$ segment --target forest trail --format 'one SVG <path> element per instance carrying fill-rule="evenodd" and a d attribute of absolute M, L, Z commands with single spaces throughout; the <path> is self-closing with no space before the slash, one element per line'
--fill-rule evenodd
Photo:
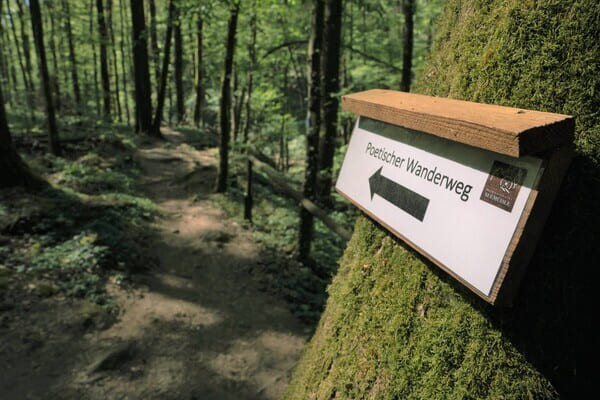
<path fill-rule="evenodd" d="M 109 285 L 109 291 L 120 311 L 116 322 L 104 330 L 82 331 L 71 327 L 81 325 L 79 311 L 66 300 L 58 306 L 50 299 L 41 306 L 31 307 L 19 323 L 22 335 L 33 338 L 34 345 L 15 337 L 8 337 L 4 347 L 13 349 L 15 356 L 6 359 L 13 366 L 0 381 L 6 398 L 165 399 L 239 400 L 248 399 L 278 399 L 288 384 L 290 373 L 299 358 L 307 340 L 305 326 L 292 315 L 283 302 L 260 289 L 252 267 L 259 262 L 260 252 L 247 231 L 230 221 L 210 201 L 218 161 L 211 150 L 197 150 L 188 144 L 183 133 L 165 129 L 166 142 L 148 142 L 137 151 L 135 158 L 144 171 L 144 177 L 139 183 L 147 195 L 162 209 L 162 216 L 154 222 L 154 239 L 148 251 L 158 262 L 145 273 L 133 276 L 134 288 Z M 43 321 L 42 314 L 46 321 L 40 331 L 24 332 Z M 50 314 L 48 304 L 54 304 Z"/>

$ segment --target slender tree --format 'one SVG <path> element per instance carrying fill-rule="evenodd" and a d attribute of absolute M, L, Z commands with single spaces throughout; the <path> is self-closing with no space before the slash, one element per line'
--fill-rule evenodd
<path fill-rule="evenodd" d="M 127 61 L 127 56 L 129 53 L 125 51 L 126 42 L 126 38 L 127 38 L 124 14 L 124 9 L 123 0 L 119 0 L 119 5 L 120 27 L 120 41 L 119 39 L 121 58 L 121 65 L 123 85 L 124 97 L 124 101 L 126 116 L 126 121 L 129 126 L 130 122 L 129 95 L 128 86 L 128 82 L 127 75 L 128 69 L 126 68 L 126 64 L 131 65 Z M 130 48 L 129 47 L 128 42 L 126 47 Z"/>
<path fill-rule="evenodd" d="M 28 77 L 29 86 L 29 90 L 32 96 L 35 91 L 35 88 L 32 76 L 32 71 L 31 52 L 29 38 L 26 28 L 25 14 L 23 5 L 22 0 L 15 0 L 18 8 L 18 15 L 20 22 L 21 37 L 22 41 L 23 51 L 25 62 L 26 73 Z"/>
<path fill-rule="evenodd" d="M 401 90 L 408 92 L 410 88 L 412 76 L 412 59 L 414 38 L 414 24 L 415 4 L 415 0 L 402 0 L 402 11 L 404 19 L 403 42 L 403 60 L 402 71 Z"/>
<path fill-rule="evenodd" d="M 81 110 L 81 97 L 77 66 L 77 60 L 72 29 L 71 22 L 71 16 L 69 2 L 68 0 L 62 0 L 62 6 L 64 15 L 65 25 L 64 27 L 67 35 L 69 54 L 71 78 L 73 89 L 73 93 L 76 107 L 79 113 Z"/>
<path fill-rule="evenodd" d="M 118 69 L 117 54 L 115 37 L 113 21 L 113 0 L 107 0 L 106 6 L 107 12 L 107 19 L 106 17 L 108 35 L 110 42 L 110 46 L 112 54 L 112 63 L 114 80 L 115 84 L 115 92 L 114 97 L 116 106 L 117 120 L 120 122 L 122 119 L 122 111 L 120 97 L 119 73 Z"/>
<path fill-rule="evenodd" d="M 236 69 L 234 65 L 233 80 L 233 88 L 231 116 L 231 130 L 233 134 L 233 141 L 237 142 L 238 138 L 238 134 L 240 130 L 240 126 L 243 107 L 246 94 L 247 87 L 245 85 L 242 89 L 241 94 L 239 91 L 239 76 Z"/>
<path fill-rule="evenodd" d="M 98 68 L 96 46 L 96 37 L 93 30 L 94 26 L 94 0 L 90 0 L 89 26 L 89 35 L 91 40 L 93 61 L 93 78 L 94 94 L 96 113 L 98 115 L 100 115 L 100 95 L 98 83 Z"/>
<path fill-rule="evenodd" d="M 219 167 L 216 185 L 216 192 L 223 193 L 227 190 L 228 168 L 228 159 L 231 124 L 230 120 L 231 104 L 231 77 L 233 66 L 237 24 L 238 17 L 240 6 L 239 0 L 234 0 L 231 5 L 226 47 L 223 75 L 221 83 L 221 94 L 219 108 L 220 138 L 219 155 Z"/>
<path fill-rule="evenodd" d="M 149 0 L 150 27 L 150 35 L 151 57 L 154 68 L 155 80 L 158 86 L 160 79 L 160 67 L 159 54 L 158 39 L 156 17 L 156 9 L 155 0 Z"/>
<path fill-rule="evenodd" d="M 199 10 L 196 22 L 196 52 L 195 56 L 196 60 L 195 79 L 195 92 L 194 121 L 196 127 L 200 126 L 203 119 L 204 89 L 203 39 L 203 19 L 202 10 Z"/>
<path fill-rule="evenodd" d="M 340 65 L 341 31 L 342 14 L 343 6 L 341 0 L 326 0 L 326 8 L 323 63 L 323 126 L 320 137 L 319 146 L 319 165 L 318 182 L 319 198 L 324 205 L 331 205 L 332 169 L 333 165 L 336 139 L 338 131 L 338 113 L 339 103 L 337 95 L 340 89 Z"/>
<path fill-rule="evenodd" d="M 167 28 L 164 49 L 162 70 L 157 99 L 157 105 L 152 128 L 155 135 L 160 135 L 160 127 L 163 117 L 163 112 L 166 94 L 167 81 L 169 70 L 170 52 L 173 33 L 173 28 L 176 10 L 175 9 L 174 0 L 170 0 L 168 7 L 168 15 Z"/>
<path fill-rule="evenodd" d="M 48 71 L 44 41 L 44 36 L 42 18 L 38 0 L 30 0 L 30 9 L 32 30 L 33 32 L 41 80 L 46 107 L 46 112 L 49 140 L 49 147 L 51 152 L 55 155 L 60 155 L 61 151 L 55 115 L 53 98 L 51 88 L 50 79 Z"/>
<path fill-rule="evenodd" d="M 309 43 L 308 54 L 309 61 L 308 65 L 308 110 L 309 124 L 307 132 L 305 175 L 303 186 L 303 196 L 310 200 L 315 201 L 318 166 L 319 131 L 321 123 L 321 84 L 320 80 L 321 62 L 321 57 L 323 37 L 324 11 L 325 7 L 324 0 L 314 0 L 312 15 L 312 31 Z M 308 261 L 313 234 L 313 215 L 301 206 L 300 211 L 299 244 L 299 258 L 303 261 Z"/>
<path fill-rule="evenodd" d="M 109 40 L 104 11 L 103 0 L 96 0 L 97 18 L 99 36 L 100 50 L 100 66 L 103 100 L 103 114 L 105 119 L 110 120 L 111 118 L 111 102 L 110 81 L 108 67 L 108 60 L 107 45 Z"/>
<path fill-rule="evenodd" d="M 22 76 L 25 94 L 29 108 L 29 117 L 31 121 L 34 118 L 33 111 L 35 108 L 32 85 L 31 81 L 29 80 L 30 76 L 28 76 L 24 61 L 24 56 L 22 56 L 22 50 L 19 45 L 19 40 L 17 34 L 15 19 L 13 17 L 9 0 L 6 0 L 8 18 L 11 24 L 11 30 L 16 50 L 18 61 Z"/>
<path fill-rule="evenodd" d="M 251 103 L 253 88 L 254 71 L 256 67 L 257 60 L 256 53 L 257 24 L 256 5 L 256 0 L 253 3 L 253 9 L 250 20 L 250 42 L 248 46 L 248 55 L 250 63 L 248 70 L 247 83 L 247 94 L 245 104 L 245 122 L 243 134 L 243 142 L 247 144 L 249 137 L 249 133 L 251 125 Z"/>
<path fill-rule="evenodd" d="M 136 106 L 136 131 L 153 136 L 160 137 L 160 132 L 155 132 L 152 128 L 151 91 L 150 84 L 149 68 L 146 35 L 146 29 L 144 13 L 144 5 L 143 0 L 130 0 L 131 15 L 132 23 L 132 30 L 134 75 Z"/>
<path fill-rule="evenodd" d="M 253 81 L 254 71 L 256 64 L 256 49 L 257 27 L 257 17 L 256 0 L 252 1 L 252 11 L 250 21 L 250 42 L 248 46 L 248 53 L 250 64 L 248 69 L 247 86 L 247 94 L 245 106 L 246 117 L 243 134 L 243 143 L 248 144 L 250 138 L 251 116 L 251 100 L 253 88 Z M 244 198 L 244 218 L 252 223 L 253 191 L 252 183 L 253 179 L 253 165 L 249 158 L 246 162 L 246 186 Z"/>
<path fill-rule="evenodd" d="M 54 96 L 56 110 L 60 112 L 62 105 L 62 99 L 60 91 L 59 72 L 56 41 L 55 42 L 56 30 L 53 5 L 53 2 L 46 2 L 47 12 L 48 19 L 50 24 L 50 39 L 48 43 L 50 47 L 50 52 L 52 61 L 53 71 L 53 75 L 51 75 L 51 82 L 55 97 Z"/>
<path fill-rule="evenodd" d="M 174 29 L 175 54 L 174 71 L 175 83 L 176 99 L 177 121 L 179 123 L 183 122 L 185 113 L 183 81 L 183 60 L 184 56 L 183 51 L 183 44 L 180 7 L 176 4 L 176 19 Z"/>

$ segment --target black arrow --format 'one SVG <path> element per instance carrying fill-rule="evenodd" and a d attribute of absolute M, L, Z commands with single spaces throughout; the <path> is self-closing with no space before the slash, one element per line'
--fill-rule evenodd
<path fill-rule="evenodd" d="M 372 201 L 375 194 L 376 194 L 412 216 L 422 222 L 423 220 L 430 200 L 400 184 L 389 179 L 382 175 L 383 165 L 369 178 L 369 182 L 371 198 Z"/>

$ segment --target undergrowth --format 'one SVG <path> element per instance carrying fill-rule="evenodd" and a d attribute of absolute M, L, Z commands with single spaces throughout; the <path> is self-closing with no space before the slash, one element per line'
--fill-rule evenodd
<path fill-rule="evenodd" d="M 243 212 L 246 172 L 243 154 L 235 154 L 231 164 L 230 187 L 227 194 L 213 197 L 218 206 L 226 212 L 227 216 L 251 228 L 253 238 L 264 250 L 261 256 L 263 273 L 262 280 L 267 289 L 282 296 L 289 302 L 292 312 L 306 322 L 312 324 L 318 321 L 327 298 L 326 289 L 337 270 L 339 260 L 345 247 L 345 241 L 331 231 L 319 220 L 315 217 L 314 236 L 311 252 L 311 260 L 304 265 L 296 260 L 298 244 L 299 207 L 296 201 L 289 198 L 272 185 L 267 177 L 255 171 L 253 191 L 254 202 L 252 223 L 243 220 Z M 350 230 L 358 213 L 355 209 L 349 207 L 340 195 L 333 194 L 334 204 L 328 214 L 334 221 Z M 292 163 L 288 171 L 284 173 L 291 186 L 300 191 L 303 175 L 303 168 L 301 163 Z"/>
<path fill-rule="evenodd" d="M 148 235 L 148 224 L 158 213 L 157 206 L 137 191 L 135 182 L 141 173 L 132 156 L 135 144 L 122 126 L 101 125 L 101 132 L 74 144 L 64 144 L 65 157 L 57 157 L 39 152 L 32 143 L 22 139 L 21 151 L 25 150 L 27 162 L 37 174 L 44 176 L 53 185 L 50 189 L 34 194 L 17 189 L 0 192 L 0 265 L 14 277 L 12 281 L 41 296 L 61 293 L 69 297 L 82 298 L 108 308 L 112 307 L 105 288 L 108 277 L 118 284 L 124 282 L 132 272 L 142 270 L 155 262 L 145 255 L 144 246 Z M 90 130 L 99 128 L 93 125 Z"/>

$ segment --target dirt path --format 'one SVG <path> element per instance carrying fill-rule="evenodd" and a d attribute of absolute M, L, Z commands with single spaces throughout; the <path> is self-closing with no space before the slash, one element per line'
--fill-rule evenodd
<path fill-rule="evenodd" d="M 79 337 L 71 332 L 72 340 L 56 332 L 56 341 L 52 332 L 58 329 L 51 324 L 48 332 L 40 333 L 43 344 L 32 350 L 33 367 L 15 361 L 14 385 L 24 385 L 25 389 L 12 392 L 8 384 L 4 387 L 6 398 L 44 398 L 44 393 L 54 398 L 119 399 L 277 399 L 286 387 L 291 370 L 297 361 L 306 342 L 303 325 L 287 310 L 282 302 L 261 291 L 250 272 L 260 255 L 248 233 L 227 219 L 208 200 L 216 171 L 216 160 L 210 151 L 197 151 L 184 143 L 185 137 L 178 132 L 165 131 L 168 142 L 148 145 L 139 150 L 136 158 L 146 172 L 142 184 L 149 197 L 159 204 L 165 216 L 156 222 L 157 238 L 150 251 L 161 262 L 148 273 L 135 277 L 137 288 L 125 290 L 115 286 L 110 289 L 121 311 L 118 321 L 106 330 L 89 332 Z M 48 387 L 47 391 L 27 390 L 28 379 Z M 65 311 L 61 326 L 68 325 L 69 313 Z"/>

